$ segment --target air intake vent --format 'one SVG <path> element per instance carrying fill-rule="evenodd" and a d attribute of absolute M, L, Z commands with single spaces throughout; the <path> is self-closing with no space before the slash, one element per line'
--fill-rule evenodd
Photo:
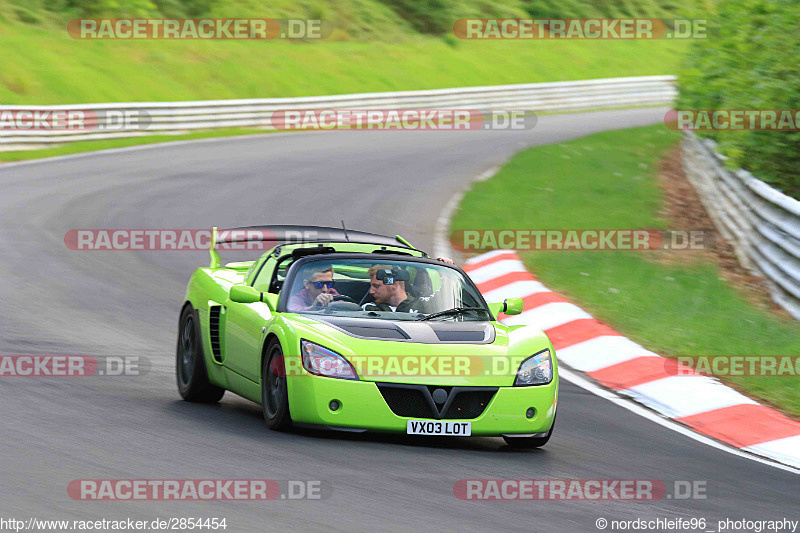
<path fill-rule="evenodd" d="M 494 396 L 495 390 L 470 390 L 461 392 L 454 397 L 446 412 L 442 416 L 442 418 L 449 419 L 472 419 L 476 418 L 482 414 Z"/>
<path fill-rule="evenodd" d="M 409 338 L 396 328 L 379 328 L 369 327 L 347 326 L 341 326 L 342 329 L 351 334 L 363 337 L 387 339 L 406 339 Z"/>
<path fill-rule="evenodd" d="M 388 406 L 395 415 L 405 417 L 436 419 L 475 419 L 482 415 L 497 391 L 498 387 L 446 387 L 404 384 L 376 383 L 380 392 Z M 436 389 L 442 389 L 446 399 L 442 404 L 438 404 L 433 400 Z"/>
<path fill-rule="evenodd" d="M 483 330 L 468 331 L 470 330 L 436 330 L 435 333 L 438 339 L 443 342 L 482 342 L 486 337 L 486 332 Z"/>
<path fill-rule="evenodd" d="M 437 414 L 426 397 L 425 393 L 420 389 L 398 387 L 389 385 L 379 385 L 379 390 L 393 413 L 399 416 L 405 417 L 428 418 L 436 418 Z"/>
<path fill-rule="evenodd" d="M 220 321 L 221 305 L 210 306 L 209 315 L 209 330 L 212 352 L 213 357 L 217 362 L 221 363 L 222 361 L 220 338 Z"/>

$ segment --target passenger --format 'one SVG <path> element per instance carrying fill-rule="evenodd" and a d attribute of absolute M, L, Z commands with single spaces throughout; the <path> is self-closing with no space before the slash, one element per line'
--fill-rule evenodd
<path fill-rule="evenodd" d="M 369 293 L 374 300 L 361 306 L 366 311 L 386 311 L 412 313 L 425 313 L 428 298 L 419 298 L 408 295 L 406 291 L 405 282 L 388 277 L 393 269 L 391 265 L 374 265 L 367 272 L 370 278 L 370 286 Z M 386 277 L 378 279 L 381 269 Z M 391 283 L 386 282 L 391 278 Z"/>

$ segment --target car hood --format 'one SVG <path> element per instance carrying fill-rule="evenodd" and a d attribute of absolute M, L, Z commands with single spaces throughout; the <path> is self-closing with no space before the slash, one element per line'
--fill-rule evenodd
<path fill-rule="evenodd" d="M 347 358 L 355 368 L 361 380 L 394 383 L 481 386 L 511 386 L 521 362 L 535 353 L 552 347 L 544 334 L 534 329 L 523 334 L 497 322 L 420 321 L 416 322 L 337 317 L 313 317 L 296 315 L 295 326 L 300 337 L 321 345 Z"/>
<path fill-rule="evenodd" d="M 347 317 L 315 317 L 317 321 L 327 324 L 350 336 L 367 339 L 382 340 L 392 340 L 404 342 L 432 344 L 490 344 L 494 342 L 496 337 L 496 330 L 490 322 L 420 321 L 398 321 L 367 319 Z"/>

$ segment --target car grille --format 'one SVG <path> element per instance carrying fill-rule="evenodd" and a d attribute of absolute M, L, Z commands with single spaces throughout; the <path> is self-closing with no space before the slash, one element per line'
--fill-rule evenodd
<path fill-rule="evenodd" d="M 448 419 L 472 419 L 476 418 L 482 414 L 494 395 L 496 391 L 465 391 L 457 394 L 444 414 L 441 418 Z"/>
<path fill-rule="evenodd" d="M 478 417 L 483 413 L 497 391 L 497 387 L 440 387 L 420 385 L 406 385 L 383 383 L 377 383 L 378 388 L 387 404 L 395 415 L 405 417 L 435 419 L 473 419 Z M 438 405 L 433 401 L 432 394 L 436 388 L 443 388 L 448 394 L 449 403 Z"/>
<path fill-rule="evenodd" d="M 384 386 L 379 386 L 380 391 L 388 405 L 394 414 L 405 417 L 433 418 L 432 409 L 422 390 Z"/>

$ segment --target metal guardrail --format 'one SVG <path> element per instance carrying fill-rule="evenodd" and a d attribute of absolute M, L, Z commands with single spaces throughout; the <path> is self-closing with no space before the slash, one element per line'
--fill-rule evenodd
<path fill-rule="evenodd" d="M 31 129 L 4 129 L 0 122 L 0 150 L 17 150 L 73 141 L 152 135 L 174 135 L 200 130 L 227 128 L 242 128 L 275 129 L 269 120 L 275 111 L 293 109 L 467 109 L 482 111 L 518 110 L 535 111 L 570 111 L 635 106 L 671 105 L 677 95 L 674 76 L 648 76 L 496 86 L 473 87 L 417 91 L 371 93 L 309 97 L 177 102 L 83 104 L 48 106 L 0 106 L 0 112 L 25 110 L 42 111 L 91 110 L 99 114 L 98 127 L 90 131 Z M 146 128 L 123 128 L 110 132 L 102 114 L 109 111 L 128 111 L 146 114 L 150 121 Z"/>
<path fill-rule="evenodd" d="M 701 140 L 693 132 L 687 132 L 682 144 L 683 164 L 685 173 L 698 192 L 701 200 L 722 235 L 732 243 L 741 264 L 766 280 L 773 299 L 794 317 L 800 321 L 800 202 L 783 194 L 741 169 L 731 171 L 724 168 L 725 157 L 717 153 L 715 143 L 709 139 Z"/>

